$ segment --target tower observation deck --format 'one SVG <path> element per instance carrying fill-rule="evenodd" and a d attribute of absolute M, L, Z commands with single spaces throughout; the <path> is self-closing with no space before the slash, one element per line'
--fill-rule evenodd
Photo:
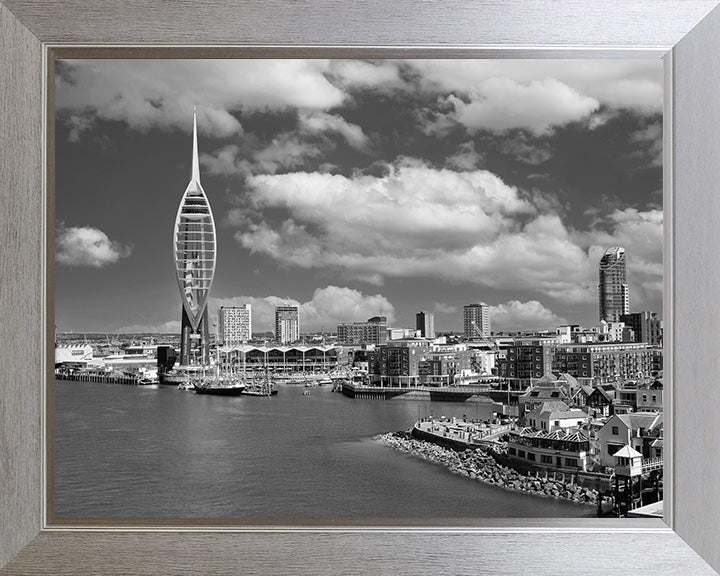
<path fill-rule="evenodd" d="M 180 203 L 176 218 L 173 235 L 173 250 L 176 274 L 182 305 L 180 366 L 208 365 L 210 360 L 207 300 L 213 281 L 217 257 L 215 223 L 210 205 L 200 181 L 197 135 L 197 118 L 194 112 L 193 123 L 193 145 L 191 178 Z"/>

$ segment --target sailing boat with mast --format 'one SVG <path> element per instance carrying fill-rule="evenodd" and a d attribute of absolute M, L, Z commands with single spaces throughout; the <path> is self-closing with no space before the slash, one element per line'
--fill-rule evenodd
<path fill-rule="evenodd" d="M 243 390 L 243 395 L 256 396 L 263 396 L 267 397 L 277 395 L 278 391 L 270 376 L 268 366 L 266 361 L 265 366 L 265 372 L 259 383 L 256 383 L 255 379 L 255 375 L 253 372 L 253 377 L 252 384 Z"/>
<path fill-rule="evenodd" d="M 219 335 L 218 325 L 216 323 L 216 336 L 215 340 L 216 354 L 215 366 L 211 368 L 211 374 L 207 375 L 204 366 L 202 372 L 202 376 L 200 380 L 193 383 L 196 394 L 202 394 L 226 396 L 238 396 L 242 394 L 245 389 L 245 385 L 237 380 L 231 372 L 223 371 L 221 368 Z"/>

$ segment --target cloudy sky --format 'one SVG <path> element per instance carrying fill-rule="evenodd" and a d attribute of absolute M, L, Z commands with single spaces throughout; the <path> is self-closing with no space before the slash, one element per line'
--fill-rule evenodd
<path fill-rule="evenodd" d="M 287 302 L 300 303 L 302 329 L 334 331 L 337 321 L 360 321 L 382 312 L 397 326 L 411 327 L 418 309 L 433 311 L 438 330 L 462 330 L 462 305 L 483 300 L 491 305 L 493 330 L 552 328 L 565 321 L 591 326 L 597 322 L 597 263 L 606 247 L 619 244 L 627 249 L 631 310 L 662 310 L 662 81 L 660 60 L 164 60 L 78 60 L 58 63 L 56 82 L 56 319 L 59 332 L 179 331 L 180 300 L 172 262 L 172 233 L 177 208 L 190 176 L 192 109 L 197 104 L 203 185 L 212 205 L 218 229 L 218 261 L 209 307 L 252 302 L 255 331 L 270 330 L 274 305 Z"/>

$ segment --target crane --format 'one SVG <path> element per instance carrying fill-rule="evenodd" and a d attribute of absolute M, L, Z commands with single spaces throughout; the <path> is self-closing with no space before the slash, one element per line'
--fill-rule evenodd
<path fill-rule="evenodd" d="M 471 324 L 475 336 L 482 342 L 490 347 L 491 351 L 498 355 L 500 351 L 500 347 L 497 341 L 486 337 L 478 327 L 476 321 L 472 319 Z M 510 388 L 509 383 L 510 382 L 506 381 L 508 396 L 507 400 L 508 404 L 508 409 L 509 411 L 510 399 Z"/>
<path fill-rule="evenodd" d="M 474 335 L 485 344 L 490 346 L 491 350 L 498 353 L 500 349 L 498 344 L 496 341 L 486 337 L 478 327 L 476 321 L 472 319 L 471 324 Z"/>

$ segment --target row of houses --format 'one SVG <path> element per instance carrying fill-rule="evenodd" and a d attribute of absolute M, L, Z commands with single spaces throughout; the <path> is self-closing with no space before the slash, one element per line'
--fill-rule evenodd
<path fill-rule="evenodd" d="M 557 374 L 541 380 L 518 397 L 518 427 L 508 435 L 508 456 L 521 466 L 571 472 L 605 471 L 615 465 L 615 456 L 624 446 L 629 446 L 647 459 L 663 457 L 663 385 L 661 379 L 610 384 L 582 385 L 569 374 Z"/>
<path fill-rule="evenodd" d="M 663 367 L 663 359 L 662 348 L 645 343 L 629 342 L 583 343 L 560 344 L 554 339 L 539 338 L 520 340 L 511 345 L 498 357 L 497 364 L 498 375 L 509 382 L 514 389 L 522 390 L 536 381 L 553 373 L 566 373 L 586 384 L 609 382 L 625 379 L 648 377 L 661 371 Z"/>
<path fill-rule="evenodd" d="M 641 380 L 626 380 L 610 383 L 582 384 L 570 374 L 562 373 L 550 375 L 538 380 L 518 397 L 518 414 L 521 419 L 542 402 L 562 401 L 571 406 L 583 409 L 593 416 L 608 416 L 618 413 L 625 413 L 639 411 L 663 411 L 663 385 L 661 377 Z"/>
<path fill-rule="evenodd" d="M 629 446 L 645 458 L 663 458 L 663 414 L 659 412 L 639 412 L 613 415 L 607 418 L 596 419 L 578 408 L 571 408 L 561 401 L 545 402 L 525 417 L 526 426 L 517 428 L 508 434 L 508 456 L 522 466 L 537 468 L 547 468 L 557 471 L 576 473 L 593 471 L 604 472 L 615 465 L 615 456 L 624 446 Z"/>

